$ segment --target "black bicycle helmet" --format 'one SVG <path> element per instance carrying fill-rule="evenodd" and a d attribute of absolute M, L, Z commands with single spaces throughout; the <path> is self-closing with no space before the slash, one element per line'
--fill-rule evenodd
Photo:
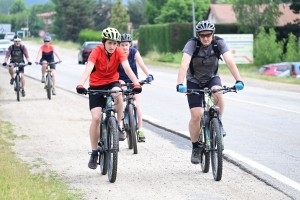
<path fill-rule="evenodd" d="M 197 24 L 195 28 L 196 28 L 196 32 L 208 31 L 212 31 L 215 32 L 215 28 L 214 24 L 209 21 L 205 20 L 206 21 L 202 21 Z"/>
<path fill-rule="evenodd" d="M 45 36 L 43 40 L 45 41 L 43 42 L 50 42 L 51 41 L 51 37 L 49 36 Z"/>
<path fill-rule="evenodd" d="M 21 41 L 21 37 L 19 35 L 15 35 L 13 39 L 13 41 Z"/>
<path fill-rule="evenodd" d="M 124 33 L 125 34 L 121 34 L 121 41 L 119 42 L 132 42 L 132 38 L 130 34 Z"/>

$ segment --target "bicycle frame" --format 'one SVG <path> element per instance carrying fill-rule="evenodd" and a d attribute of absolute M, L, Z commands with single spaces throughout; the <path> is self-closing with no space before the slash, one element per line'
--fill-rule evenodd
<path fill-rule="evenodd" d="M 15 72 L 16 74 L 14 78 L 14 89 L 16 92 L 17 97 L 17 101 L 20 101 L 20 94 L 22 86 L 22 76 L 20 74 L 19 67 L 24 67 L 28 64 L 20 63 L 14 63 Z"/>

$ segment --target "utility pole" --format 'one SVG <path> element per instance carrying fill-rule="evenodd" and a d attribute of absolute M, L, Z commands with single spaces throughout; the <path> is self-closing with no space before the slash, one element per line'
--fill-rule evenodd
<path fill-rule="evenodd" d="M 193 21 L 193 36 L 196 37 L 195 23 L 195 13 L 194 0 L 192 0 L 192 7 Z"/>
<path fill-rule="evenodd" d="M 27 39 L 28 37 L 28 30 L 29 32 L 28 27 L 28 12 L 27 15 Z"/>

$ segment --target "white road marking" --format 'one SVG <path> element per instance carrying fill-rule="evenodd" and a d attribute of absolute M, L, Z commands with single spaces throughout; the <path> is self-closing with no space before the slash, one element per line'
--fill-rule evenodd
<path fill-rule="evenodd" d="M 299 191 L 300 191 L 300 184 L 284 176 L 279 173 L 256 162 L 241 155 L 230 150 L 226 149 L 224 150 L 224 154 L 226 154 L 249 165 L 258 170 L 266 174 L 267 174 L 283 183 Z"/>
<path fill-rule="evenodd" d="M 300 112 L 298 111 L 290 110 L 277 107 L 271 106 L 266 105 L 252 102 L 246 101 L 241 100 L 232 98 L 224 97 L 227 99 L 228 99 L 240 102 L 251 104 L 253 105 L 265 107 L 279 110 L 284 111 L 295 113 L 300 114 Z"/>

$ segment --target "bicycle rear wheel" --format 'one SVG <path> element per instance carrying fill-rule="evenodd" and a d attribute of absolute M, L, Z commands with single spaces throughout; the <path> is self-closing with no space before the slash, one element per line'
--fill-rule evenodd
<path fill-rule="evenodd" d="M 137 124 L 135 116 L 135 113 L 134 108 L 132 104 L 129 104 L 128 109 L 129 120 L 130 134 L 130 139 L 133 147 L 134 153 L 135 154 L 139 153 L 138 152 L 137 147 L 137 133 L 136 135 L 137 127 L 136 129 Z"/>
<path fill-rule="evenodd" d="M 201 158 L 202 162 L 201 161 L 201 166 L 202 172 L 207 173 L 209 171 L 210 163 L 210 153 L 209 151 L 205 151 L 205 148 Z M 204 119 L 202 116 L 200 124 L 200 133 L 198 142 L 203 145 L 202 146 L 204 149 L 205 147 L 206 142 L 205 137 L 205 131 L 206 129 L 204 123 Z"/>
<path fill-rule="evenodd" d="M 222 137 L 220 128 L 219 123 L 217 118 L 213 118 L 210 123 L 210 128 L 211 146 L 211 150 L 212 148 L 211 155 L 211 159 L 212 169 L 214 180 L 219 181 L 221 180 L 222 176 L 223 163 L 222 150 L 223 152 L 222 145 Z"/>
<path fill-rule="evenodd" d="M 16 89 L 17 101 L 20 101 L 20 77 L 18 74 L 15 78 Z"/>
<path fill-rule="evenodd" d="M 108 161 L 107 157 L 108 158 L 107 154 L 109 154 L 105 151 L 104 146 L 104 142 L 103 137 L 105 133 L 106 129 L 104 124 L 101 121 L 100 126 L 100 135 L 98 143 L 99 157 L 99 159 L 100 171 L 102 175 L 106 175 L 107 173 L 107 165 Z M 99 149 L 100 147 L 100 151 Z"/>
<path fill-rule="evenodd" d="M 51 76 L 49 72 L 48 72 L 46 76 L 46 83 L 47 97 L 50 101 L 51 99 Z"/>
<path fill-rule="evenodd" d="M 107 136 L 108 150 L 107 154 L 108 158 L 108 178 L 111 183 L 115 182 L 117 175 L 117 167 L 118 159 L 119 141 L 118 134 L 117 123 L 115 117 L 110 117 L 108 118 L 107 129 Z"/>

